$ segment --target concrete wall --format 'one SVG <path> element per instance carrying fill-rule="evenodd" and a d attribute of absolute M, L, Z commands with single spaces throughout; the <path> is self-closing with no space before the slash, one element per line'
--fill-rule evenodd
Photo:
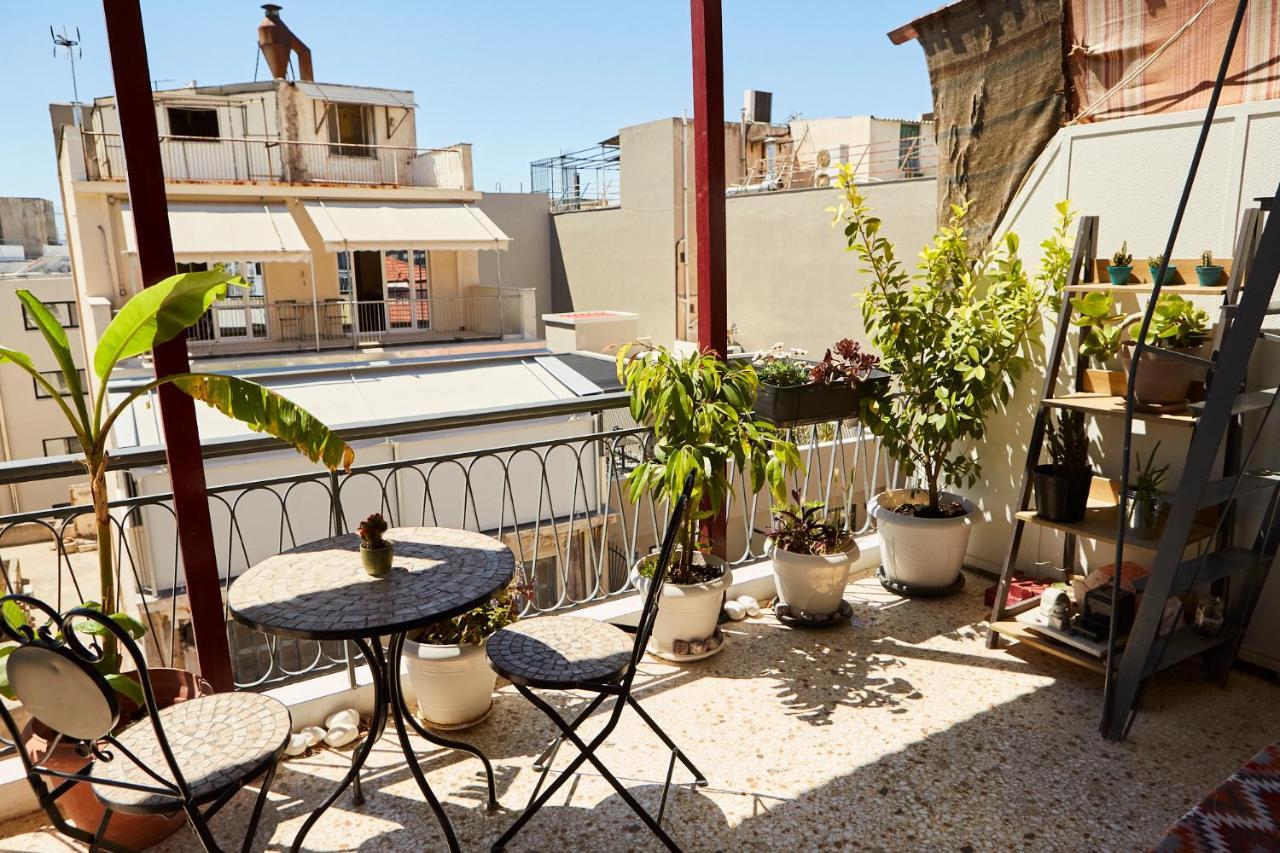
<path fill-rule="evenodd" d="M 1075 126 L 1061 130 L 1038 160 L 999 230 L 1017 231 L 1024 247 L 1034 246 L 1050 232 L 1054 202 L 1067 197 L 1077 212 L 1099 216 L 1099 255 L 1108 256 L 1126 239 L 1137 263 L 1163 250 L 1204 113 L 1196 111 Z M 1195 258 L 1206 247 L 1221 257 L 1230 257 L 1240 217 L 1256 196 L 1273 194 L 1280 179 L 1280 100 L 1220 108 L 1172 257 Z M 985 469 L 984 479 L 971 493 L 980 500 L 987 523 L 975 526 L 969 557 L 976 565 L 999 566 L 1007 547 L 1021 470 L 1043 375 L 1031 375 L 1023 382 L 1007 414 L 992 416 L 987 443 L 977 451 Z M 1188 439 L 1185 431 L 1153 424 L 1140 431 L 1135 448 L 1145 454 L 1157 439 L 1163 440 L 1161 457 L 1172 465 L 1170 483 L 1176 483 Z M 1122 424 L 1095 418 L 1093 458 L 1107 476 L 1119 476 Z M 1257 645 L 1263 632 L 1270 636 L 1272 658 L 1280 666 L 1280 648 L 1274 628 L 1280 608 L 1280 573 L 1273 573 L 1248 642 Z M 1022 565 L 1030 570 L 1037 559 L 1058 565 L 1062 548 L 1058 534 L 1032 525 L 1024 536 Z M 1250 387 L 1274 387 L 1280 372 L 1280 359 L 1261 343 L 1254 356 Z M 1280 434 L 1270 433 L 1263 439 L 1255 466 L 1280 464 Z M 1111 562 L 1110 548 L 1084 556 L 1087 564 Z M 1141 310 L 1145 303 L 1132 295 L 1120 304 L 1123 311 Z M 1213 308 L 1214 298 L 1197 299 L 1205 308 Z M 1246 423 L 1247 434 L 1257 423 Z"/>
<path fill-rule="evenodd" d="M 540 338 L 543 334 L 541 315 L 552 311 L 552 230 L 547 198 L 542 194 L 486 193 L 477 203 L 477 207 L 494 221 L 497 226 L 512 239 L 507 252 L 478 252 L 478 280 L 485 285 L 500 285 L 507 288 L 534 289 L 537 317 L 536 328 L 528 331 Z"/>
<path fill-rule="evenodd" d="M 22 245 L 26 258 L 39 258 L 42 254 L 44 245 L 58 242 L 52 202 L 46 199 L 38 198 L 0 197 L 0 245 Z"/>

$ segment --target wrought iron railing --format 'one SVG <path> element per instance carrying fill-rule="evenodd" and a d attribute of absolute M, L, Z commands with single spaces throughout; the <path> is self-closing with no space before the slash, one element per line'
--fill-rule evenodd
<path fill-rule="evenodd" d="M 533 591 L 525 606 L 526 615 L 567 609 L 631 592 L 630 566 L 651 547 L 664 522 L 664 509 L 646 498 L 633 505 L 622 482 L 627 472 L 648 453 L 649 431 L 639 427 L 605 428 L 605 413 L 614 421 L 626 395 L 614 394 L 598 401 L 571 400 L 520 410 L 505 409 L 346 431 L 348 441 L 376 434 L 405 436 L 469 426 L 468 440 L 479 426 L 537 421 L 544 436 L 548 417 L 561 414 L 562 437 L 400 459 L 390 437 L 381 448 L 383 459 L 360 465 L 348 473 L 306 472 L 213 486 L 208 490 L 218 567 L 226 588 L 246 567 L 292 546 L 350 529 L 363 515 L 380 510 L 394 525 L 459 527 L 491 534 L 511 546 Z M 112 503 L 112 548 L 120 568 L 118 595 L 148 627 L 147 652 L 158 665 L 181 665 L 188 660 L 187 610 L 171 494 L 137 494 L 160 450 L 118 452 L 115 464 L 123 497 Z M 0 566 L 6 591 L 27 591 L 62 609 L 98 596 L 96 555 L 76 550 L 87 541 L 75 534 L 92 516 L 88 506 L 72 506 L 0 516 Z M 803 427 L 793 434 L 805 457 L 806 471 L 793 476 L 792 488 L 842 511 L 847 527 L 859 532 L 871 525 L 860 509 L 866 497 L 894 479 L 877 442 L 852 422 Z M 350 662 L 344 645 L 268 637 L 228 622 L 237 686 L 254 689 L 342 667 Z M 763 557 L 763 540 L 755 530 L 768 520 L 770 497 L 753 491 L 741 472 L 734 472 L 729 512 L 729 560 L 737 566 Z M 268 439 L 211 443 L 207 456 L 223 456 L 276 448 Z M 75 463 L 70 456 L 26 467 L 27 479 L 65 475 Z M 14 544 L 34 526 L 54 539 L 20 547 Z M 0 465 L 0 483 L 23 480 L 23 465 Z"/>
<path fill-rule="evenodd" d="M 288 140 L 262 137 L 224 138 L 169 136 L 159 136 L 164 176 L 171 181 L 246 182 L 254 181 L 317 184 L 355 184 L 452 188 L 465 190 L 467 181 L 463 151 L 457 148 L 437 149 Z M 85 173 L 89 180 L 123 179 L 125 175 L 124 154 L 120 134 L 83 131 Z"/>
<path fill-rule="evenodd" d="M 292 351 L 342 348 L 373 344 L 393 345 L 468 340 L 501 339 L 507 335 L 533 335 L 533 330 L 524 328 L 519 290 L 502 289 L 490 295 L 447 297 L 391 298 L 377 301 L 331 299 L 320 302 L 270 301 L 262 297 L 243 297 L 216 302 L 187 332 L 188 350 L 194 355 L 218 355 L 275 351 Z"/>

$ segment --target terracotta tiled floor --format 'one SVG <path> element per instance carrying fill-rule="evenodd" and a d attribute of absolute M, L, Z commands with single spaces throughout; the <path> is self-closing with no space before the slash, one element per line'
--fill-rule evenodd
<path fill-rule="evenodd" d="M 718 656 L 682 669 L 649 661 L 644 668 L 640 700 L 712 780 L 708 789 L 675 792 L 668 810 L 670 831 L 686 850 L 1142 850 L 1208 790 L 1280 733 L 1280 685 L 1237 672 L 1225 690 L 1202 684 L 1192 663 L 1163 676 L 1149 694 L 1128 742 L 1108 745 L 1096 733 L 1100 678 L 1033 652 L 986 650 L 980 578 L 974 577 L 965 593 L 943 600 L 901 600 L 866 578 L 849 586 L 857 624 L 827 632 L 786 630 L 767 616 L 729 627 L 728 648 Z M 374 749 L 366 784 L 368 802 L 357 811 L 346 797 L 320 821 L 305 845 L 314 850 L 442 849 L 441 837 L 395 745 L 388 739 Z M 531 823 L 511 850 L 655 850 L 653 839 L 600 777 L 583 773 Z M 508 687 L 488 721 L 465 735 L 486 749 L 497 767 L 502 805 L 518 810 L 535 784 L 531 762 L 550 733 L 550 725 Z M 423 749 L 423 763 L 467 850 L 487 850 L 514 813 L 485 814 L 476 762 L 451 752 Z M 306 814 L 343 770 L 346 754 L 323 753 L 284 765 L 264 819 L 259 846 L 286 850 Z M 602 755 L 642 801 L 655 808 L 666 763 L 662 748 L 629 713 Z M 0 849 L 65 851 L 69 846 L 32 817 L 0 825 Z M 213 822 L 225 847 L 235 847 L 253 797 L 246 792 Z M 184 832 L 159 850 L 194 850 L 194 838 Z"/>

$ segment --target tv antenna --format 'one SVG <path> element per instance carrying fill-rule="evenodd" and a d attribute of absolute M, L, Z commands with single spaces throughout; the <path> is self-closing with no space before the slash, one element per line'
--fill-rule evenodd
<path fill-rule="evenodd" d="M 75 65 L 76 57 L 82 58 L 81 38 L 79 28 L 75 27 L 75 37 L 71 38 L 66 26 L 63 26 L 61 34 L 56 33 L 50 25 L 50 33 L 53 44 L 53 56 L 57 58 L 59 47 L 65 50 L 70 65 L 73 88 L 73 119 L 75 126 L 79 128 L 81 119 Z"/>

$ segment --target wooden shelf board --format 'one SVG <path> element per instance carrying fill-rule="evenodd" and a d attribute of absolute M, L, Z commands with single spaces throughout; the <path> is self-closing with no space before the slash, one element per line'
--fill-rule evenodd
<path fill-rule="evenodd" d="M 1125 410 L 1124 397 L 1094 392 L 1074 392 L 1042 400 L 1042 405 L 1051 407 L 1084 411 L 1092 414 L 1123 417 Z M 1190 427 L 1195 425 L 1197 418 L 1188 411 L 1177 414 L 1163 414 L 1135 411 L 1134 415 L 1135 419 L 1151 422 L 1160 422 L 1172 425 Z"/>
<path fill-rule="evenodd" d="M 1100 674 L 1105 674 L 1105 662 L 1071 647 L 1055 642 L 1033 632 L 1028 627 L 1017 621 L 1009 620 L 991 623 L 991 629 L 1003 636 Z"/>
<path fill-rule="evenodd" d="M 1092 482 L 1084 519 L 1079 522 L 1070 523 L 1054 521 L 1038 516 L 1034 510 L 1023 510 L 1014 514 L 1017 520 L 1073 534 L 1081 538 L 1099 542 L 1112 543 L 1116 542 L 1119 485 L 1116 481 L 1096 476 Z M 1210 509 L 1192 525 L 1188 538 L 1188 546 L 1209 538 L 1214 534 L 1213 513 Z M 1153 539 L 1140 539 L 1126 535 L 1126 547 L 1153 552 L 1157 549 L 1160 536 Z"/>
<path fill-rule="evenodd" d="M 1118 295 L 1127 293 L 1136 294 L 1150 294 L 1154 288 L 1152 283 L 1143 283 L 1112 285 L 1108 283 L 1085 283 L 1068 286 L 1064 289 L 1071 293 L 1080 293 L 1113 291 Z M 1161 287 L 1161 293 L 1172 293 L 1184 295 L 1222 296 L 1226 291 L 1226 286 L 1201 286 L 1197 284 L 1171 284 Z"/>

